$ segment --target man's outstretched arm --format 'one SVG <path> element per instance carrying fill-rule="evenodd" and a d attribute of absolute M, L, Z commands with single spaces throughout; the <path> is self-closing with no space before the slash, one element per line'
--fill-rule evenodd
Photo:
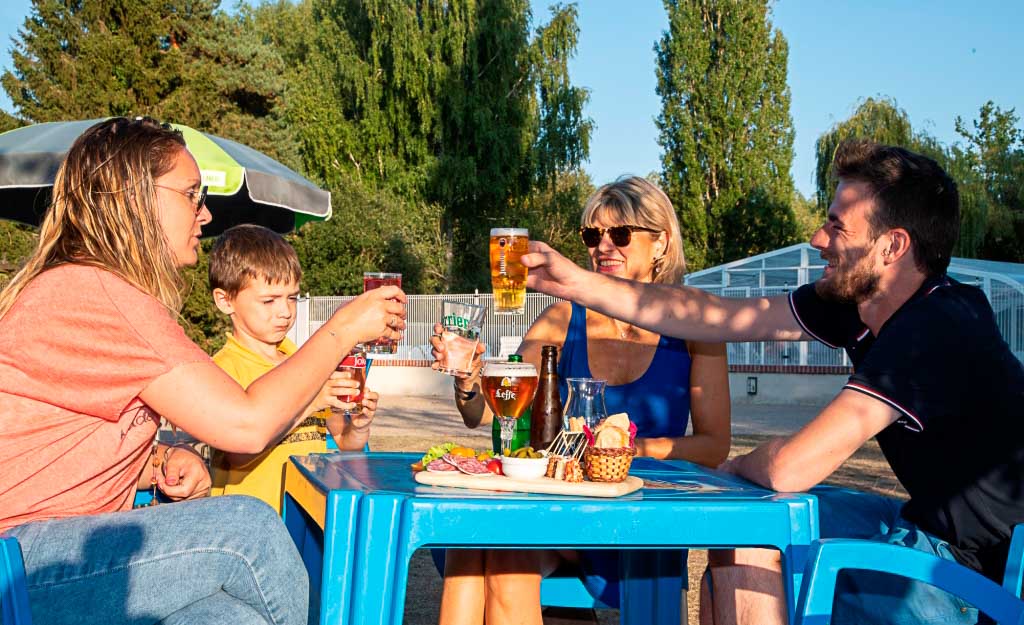
<path fill-rule="evenodd" d="M 661 334 L 691 340 L 709 342 L 776 340 L 804 340 L 808 338 L 792 314 L 787 296 L 764 298 L 722 298 L 692 287 L 643 283 L 603 275 L 582 269 L 544 243 L 530 241 L 530 254 L 523 256 L 523 263 L 529 267 L 527 285 L 532 289 L 578 303 L 588 308 Z"/>

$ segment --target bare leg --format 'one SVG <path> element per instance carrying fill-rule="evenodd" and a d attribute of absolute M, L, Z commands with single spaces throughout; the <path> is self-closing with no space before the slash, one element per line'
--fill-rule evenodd
<path fill-rule="evenodd" d="M 715 625 L 714 618 L 714 614 L 711 590 L 708 582 L 711 575 L 710 565 L 704 572 L 701 577 L 699 599 L 699 625 Z"/>
<path fill-rule="evenodd" d="M 778 551 L 767 549 L 741 549 L 733 551 L 709 551 L 709 565 L 712 575 L 713 597 L 713 623 L 717 625 L 783 625 L 787 622 L 784 589 L 782 581 L 780 555 Z M 703 625 L 705 606 L 702 595 L 701 612 Z"/>
<path fill-rule="evenodd" d="M 485 595 L 484 568 L 485 552 L 480 550 L 450 549 L 446 551 L 444 581 L 439 621 L 439 625 L 482 625 L 484 621 L 484 605 Z"/>
<path fill-rule="evenodd" d="M 558 554 L 550 551 L 525 550 L 521 551 L 493 550 L 485 553 L 486 621 L 488 625 L 542 625 L 540 598 L 540 581 L 555 569 L 558 563 Z"/>

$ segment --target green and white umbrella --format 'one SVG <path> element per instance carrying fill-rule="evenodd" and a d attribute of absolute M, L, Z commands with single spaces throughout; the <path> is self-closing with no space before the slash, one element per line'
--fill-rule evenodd
<path fill-rule="evenodd" d="M 196 159 L 202 174 L 203 184 L 209 187 L 207 205 L 213 215 L 213 222 L 204 228 L 204 235 L 215 235 L 227 228 L 242 223 L 256 223 L 284 233 L 309 220 L 326 220 L 332 214 L 330 193 L 321 189 L 297 173 L 271 158 L 242 144 L 176 124 L 171 124 L 183 133 L 188 149 Z M 102 119 L 82 121 L 50 122 L 26 126 L 0 134 L 0 218 L 37 225 L 48 206 L 54 177 L 74 140 Z"/>

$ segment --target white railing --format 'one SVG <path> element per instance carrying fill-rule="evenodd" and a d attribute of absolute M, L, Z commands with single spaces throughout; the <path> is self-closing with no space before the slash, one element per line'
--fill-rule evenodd
<path fill-rule="evenodd" d="M 539 293 L 527 293 L 525 311 L 522 315 L 493 315 L 493 298 L 491 294 L 409 295 L 408 300 L 406 333 L 393 356 L 375 356 L 386 358 L 422 360 L 430 360 L 429 338 L 432 333 L 433 325 L 441 319 L 441 302 L 447 300 L 483 305 L 487 309 L 482 338 L 488 347 L 487 355 L 498 355 L 501 337 L 522 337 L 530 326 L 546 307 L 559 300 Z M 774 342 L 730 343 L 728 347 L 728 361 L 734 365 L 815 366 L 848 366 L 849 362 L 843 350 L 833 350 L 818 342 Z M 352 298 L 337 296 L 314 296 L 300 300 L 296 326 L 291 337 L 300 344 L 311 334 L 321 327 L 334 311 Z M 748 288 L 716 288 L 707 290 L 729 297 L 769 296 L 787 292 L 784 288 L 770 287 L 764 289 Z"/>
<path fill-rule="evenodd" d="M 407 330 L 393 359 L 430 360 L 429 338 L 434 324 L 441 319 L 441 302 L 445 300 L 473 303 L 485 306 L 487 310 L 482 338 L 488 346 L 488 355 L 498 355 L 501 337 L 522 337 L 533 322 L 546 307 L 559 300 L 539 293 L 529 293 L 526 297 L 525 313 L 521 315 L 494 315 L 492 294 L 409 295 Z M 833 350 L 818 342 L 798 342 L 768 341 L 747 343 L 729 343 L 728 360 L 731 365 L 798 366 L 850 366 L 845 350 Z M 980 285 L 992 301 L 1001 332 L 1016 355 L 1024 360 L 1024 297 L 1016 290 L 1003 288 L 999 285 Z M 290 337 L 300 344 L 321 326 L 338 307 L 352 298 L 315 296 L 300 300 L 297 321 Z M 780 295 L 790 292 L 792 287 L 716 287 L 699 287 L 724 297 L 754 297 Z"/>

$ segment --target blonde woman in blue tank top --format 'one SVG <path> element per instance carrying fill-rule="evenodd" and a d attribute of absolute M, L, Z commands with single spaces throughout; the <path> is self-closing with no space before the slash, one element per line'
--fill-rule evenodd
<path fill-rule="evenodd" d="M 518 352 L 539 370 L 542 345 L 559 346 L 563 402 L 566 376 L 607 379 L 606 402 L 609 413 L 628 412 L 638 428 L 636 443 L 639 456 L 684 459 L 714 468 L 726 459 L 730 446 L 730 404 L 725 346 L 667 338 L 563 301 L 547 308 L 528 330 Z M 540 580 L 565 562 L 575 563 L 589 591 L 608 605 L 618 605 L 617 552 L 513 551 L 452 550 L 447 553 L 440 625 L 481 625 L 485 620 L 490 625 L 515 622 L 541 625 Z M 658 187 L 641 177 L 624 177 L 597 190 L 585 206 L 581 220 L 581 239 L 588 249 L 592 271 L 633 280 L 667 283 L 680 283 L 685 270 L 679 224 L 669 199 Z M 468 428 L 490 423 L 492 416 L 481 398 L 478 367 L 473 375 L 455 380 L 456 404 Z M 435 359 L 443 360 L 443 347 L 436 338 L 433 343 Z M 684 435 L 692 419 L 692 436 Z"/>

